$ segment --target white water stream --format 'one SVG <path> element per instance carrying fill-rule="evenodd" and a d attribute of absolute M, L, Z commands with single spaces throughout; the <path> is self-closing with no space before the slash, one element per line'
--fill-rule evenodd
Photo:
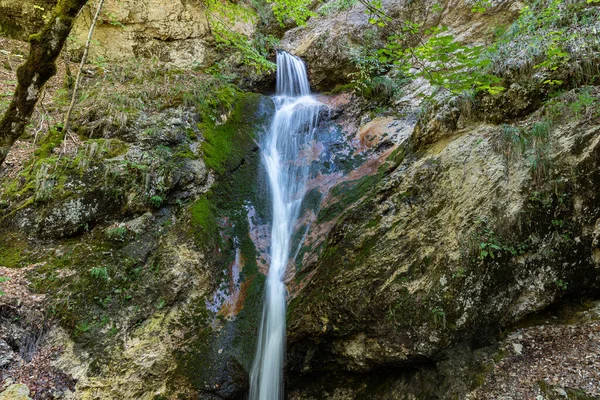
<path fill-rule="evenodd" d="M 267 172 L 271 199 L 272 220 L 270 254 L 270 265 L 266 283 L 263 311 L 256 353 L 251 372 L 249 400 L 279 400 L 283 398 L 283 370 L 285 347 L 286 315 L 286 289 L 283 281 L 290 254 L 291 243 L 304 194 L 308 171 L 307 156 L 321 105 L 311 95 L 305 65 L 300 59 L 281 50 L 277 55 L 277 90 L 275 98 L 276 112 L 270 128 L 261 145 L 262 161 Z"/>

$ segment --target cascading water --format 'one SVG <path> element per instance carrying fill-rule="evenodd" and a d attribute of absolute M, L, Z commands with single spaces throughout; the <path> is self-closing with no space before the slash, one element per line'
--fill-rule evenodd
<path fill-rule="evenodd" d="M 270 265 L 266 283 L 263 311 L 256 353 L 251 372 L 250 391 L 250 400 L 280 400 L 283 396 L 283 368 L 285 345 L 286 317 L 286 289 L 283 281 L 289 257 L 292 237 L 305 192 L 309 161 L 306 157 L 321 106 L 311 95 L 304 63 L 299 58 L 280 50 L 277 55 L 277 92 L 275 97 L 276 111 L 272 124 L 261 145 L 262 161 L 267 173 L 272 204 L 272 220 L 270 254 Z"/>

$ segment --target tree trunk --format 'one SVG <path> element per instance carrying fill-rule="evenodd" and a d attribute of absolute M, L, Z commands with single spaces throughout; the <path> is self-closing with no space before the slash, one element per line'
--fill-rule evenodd
<path fill-rule="evenodd" d="M 64 119 L 63 131 L 65 134 L 65 136 L 68 131 L 70 122 L 71 115 L 75 105 L 78 88 L 80 84 L 82 72 L 86 62 L 89 49 L 95 26 L 97 22 L 102 8 L 105 0 L 100 0 L 98 7 L 93 20 L 90 27 L 84 51 L 81 61 L 80 66 L 78 71 L 73 90 L 71 102 Z"/>
<path fill-rule="evenodd" d="M 59 0 L 52 13 L 51 17 L 39 33 L 30 36 L 30 51 L 26 62 L 18 68 L 17 73 L 18 84 L 11 102 L 0 122 L 0 165 L 2 164 L 14 142 L 21 136 L 30 119 L 45 84 L 56 72 L 56 60 L 59 56 L 63 46 L 73 26 L 75 19 L 82 7 L 86 4 L 88 0 Z"/>

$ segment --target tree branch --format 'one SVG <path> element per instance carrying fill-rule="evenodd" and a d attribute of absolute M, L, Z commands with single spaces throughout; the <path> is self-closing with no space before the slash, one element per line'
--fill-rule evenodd
<path fill-rule="evenodd" d="M 38 101 L 43 88 L 46 83 L 56 72 L 56 61 L 73 26 L 75 19 L 82 7 L 86 4 L 88 0 L 59 0 L 52 13 L 50 18 L 39 33 L 29 36 L 30 50 L 27 60 L 17 69 L 17 76 L 18 84 L 11 102 L 0 122 L 0 164 L 2 164 L 15 141 L 21 136 L 28 123 Z"/>
<path fill-rule="evenodd" d="M 84 51 L 79 68 L 75 82 L 73 90 L 71 102 L 64 119 L 63 132 L 68 132 L 69 125 L 71 116 L 76 102 L 77 91 L 81 81 L 82 72 L 86 62 L 94 30 L 104 3 L 104 0 L 100 0 L 97 10 L 91 24 L 88 35 Z"/>

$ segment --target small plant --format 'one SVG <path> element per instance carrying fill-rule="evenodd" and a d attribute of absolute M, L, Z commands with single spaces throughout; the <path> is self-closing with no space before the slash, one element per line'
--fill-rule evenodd
<path fill-rule="evenodd" d="M 110 227 L 106 229 L 105 233 L 108 238 L 114 240 L 122 241 L 124 240 L 126 236 L 128 231 L 127 227 L 124 225 L 122 226 Z"/>
<path fill-rule="evenodd" d="M 154 207 L 155 208 L 159 208 L 162 204 L 164 200 L 165 199 L 161 196 L 159 195 L 155 195 L 151 197 L 150 197 L 148 201 L 150 205 Z"/>
<path fill-rule="evenodd" d="M 590 88 L 584 88 L 577 96 L 576 100 L 569 104 L 569 108 L 573 114 L 577 117 L 585 116 L 587 120 L 592 117 L 596 117 L 600 115 L 600 111 L 598 108 L 598 100 L 596 97 L 592 96 Z"/>
<path fill-rule="evenodd" d="M 113 299 L 109 296 L 108 296 L 104 298 L 99 302 L 105 308 L 107 308 L 111 303 Z"/>
<path fill-rule="evenodd" d="M 551 125 L 551 121 L 547 119 L 542 119 L 534 124 L 528 132 L 528 136 L 544 141 L 548 139 L 549 134 Z"/>
<path fill-rule="evenodd" d="M 6 277 L 4 277 L 0 276 L 0 283 L 2 283 L 6 282 L 10 280 L 10 278 Z M 1 290 L 0 291 L 0 298 L 2 295 L 3 297 L 5 293 Z"/>
<path fill-rule="evenodd" d="M 75 328 L 75 335 L 78 336 L 89 331 L 91 328 L 92 326 L 93 325 L 87 322 L 82 322 L 78 324 L 77 324 Z"/>
<path fill-rule="evenodd" d="M 446 315 L 444 311 L 441 307 L 437 306 L 430 310 L 432 314 L 436 325 L 440 323 L 441 322 L 445 328 L 446 322 Z"/>
<path fill-rule="evenodd" d="M 166 301 L 162 298 L 160 298 L 157 304 L 157 309 L 161 309 L 165 307 L 166 303 Z"/>
<path fill-rule="evenodd" d="M 458 271 L 452 274 L 452 278 L 462 278 L 466 276 L 467 272 L 466 268 L 462 267 L 458 269 Z"/>
<path fill-rule="evenodd" d="M 526 243 L 519 243 L 516 247 L 505 244 L 492 229 L 488 227 L 487 221 L 478 218 L 475 223 L 476 225 L 476 231 L 471 235 L 473 240 L 477 243 L 477 255 L 480 260 L 495 259 L 505 253 L 512 255 L 517 255 L 525 253 L 528 247 Z"/>
<path fill-rule="evenodd" d="M 99 280 L 102 280 L 107 281 L 109 278 L 108 271 L 106 267 L 100 266 L 98 267 L 94 267 L 90 270 L 90 274 L 92 278 Z"/>
<path fill-rule="evenodd" d="M 381 76 L 389 71 L 391 63 L 384 61 L 377 54 L 372 52 L 367 46 L 362 46 L 349 49 L 351 60 L 357 70 L 349 75 L 349 77 L 356 93 L 365 97 L 369 97 L 374 79 Z M 366 41 L 369 42 L 372 34 L 366 34 Z"/>
<path fill-rule="evenodd" d="M 587 86 L 571 92 L 561 92 L 547 100 L 544 104 L 545 116 L 551 120 L 556 121 L 567 117 L 576 118 L 583 118 L 587 120 L 600 116 L 600 107 L 598 107 L 598 99 L 593 92 L 593 87 Z"/>
<path fill-rule="evenodd" d="M 560 279 L 558 279 L 553 283 L 561 290 L 566 291 L 568 287 L 568 283 Z"/>
<path fill-rule="evenodd" d="M 489 7 L 490 8 L 492 5 L 491 0 L 476 0 L 475 4 L 471 7 L 471 12 L 476 13 L 485 13 Z"/>

